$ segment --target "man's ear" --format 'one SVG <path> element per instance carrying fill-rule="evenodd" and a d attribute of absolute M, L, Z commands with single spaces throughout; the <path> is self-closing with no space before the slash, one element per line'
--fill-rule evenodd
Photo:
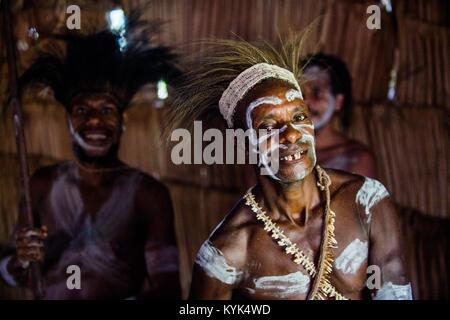
<path fill-rule="evenodd" d="M 335 103 L 336 101 L 335 107 L 335 111 L 341 111 L 343 107 L 345 98 L 344 94 L 337 94 L 335 98 Z"/>
<path fill-rule="evenodd" d="M 126 112 L 125 110 L 122 114 L 122 118 L 123 124 L 127 125 L 126 124 L 128 123 L 129 117 L 127 110 Z"/>

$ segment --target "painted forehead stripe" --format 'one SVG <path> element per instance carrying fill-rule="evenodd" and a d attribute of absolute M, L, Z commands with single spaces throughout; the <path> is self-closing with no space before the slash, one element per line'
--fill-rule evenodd
<path fill-rule="evenodd" d="M 248 110 L 251 112 L 255 108 L 261 105 L 265 104 L 278 105 L 282 104 L 282 100 L 279 98 L 275 96 L 269 96 L 265 97 L 262 97 L 255 100 L 249 105 Z"/>
<path fill-rule="evenodd" d="M 237 271 L 233 266 L 229 266 L 222 252 L 213 246 L 213 244 L 209 240 L 205 241 L 200 249 L 195 261 L 195 263 L 201 267 L 205 272 L 209 276 L 218 280 L 226 284 L 231 285 L 239 281 L 243 274 L 244 273 Z"/>
<path fill-rule="evenodd" d="M 273 65 L 265 63 L 259 63 L 245 70 L 234 79 L 223 93 L 219 102 L 219 108 L 222 115 L 230 128 L 233 127 L 233 116 L 237 103 L 247 94 L 249 90 L 262 81 L 266 79 L 279 79 L 291 84 L 301 93 L 301 90 L 297 80 L 293 73 L 286 69 Z"/>
<path fill-rule="evenodd" d="M 295 100 L 296 99 L 302 99 L 303 101 L 303 97 L 301 91 L 295 90 L 296 89 L 291 89 L 286 92 L 286 97 L 287 101 L 291 102 Z"/>
<path fill-rule="evenodd" d="M 379 182 L 379 181 L 372 179 L 366 177 L 364 183 L 361 187 L 356 196 L 356 203 L 361 205 L 364 207 L 366 215 L 369 215 L 368 222 L 370 222 L 370 210 L 378 203 L 385 198 L 389 196 L 389 194 L 384 185 Z"/>

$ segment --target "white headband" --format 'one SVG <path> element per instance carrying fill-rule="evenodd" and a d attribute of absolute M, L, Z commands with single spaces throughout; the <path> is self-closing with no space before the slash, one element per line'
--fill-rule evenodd
<path fill-rule="evenodd" d="M 278 66 L 265 63 L 259 63 L 247 69 L 238 75 L 229 85 L 223 93 L 219 102 L 219 108 L 222 115 L 230 128 L 233 127 L 233 116 L 238 103 L 248 92 L 252 88 L 263 80 L 271 78 L 283 80 L 295 86 L 295 87 L 300 93 L 301 90 L 297 80 L 292 72 Z"/>

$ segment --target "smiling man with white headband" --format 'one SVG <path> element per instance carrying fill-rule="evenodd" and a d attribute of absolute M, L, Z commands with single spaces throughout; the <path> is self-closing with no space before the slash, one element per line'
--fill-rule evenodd
<path fill-rule="evenodd" d="M 182 79 L 172 111 L 170 129 L 189 126 L 212 110 L 219 111 L 230 128 L 247 130 L 254 129 L 257 141 L 266 140 L 271 155 L 278 151 L 278 158 L 269 160 L 279 162 L 279 169 L 262 175 L 259 166 L 267 166 L 269 161 L 260 161 L 255 167 L 258 177 L 258 184 L 249 190 L 202 245 L 196 257 L 190 295 L 191 299 L 229 299 L 233 298 L 264 299 L 412 299 L 411 286 L 407 277 L 401 248 L 399 218 L 385 187 L 378 181 L 339 171 L 322 169 L 316 163 L 314 127 L 297 79 L 301 79 L 299 66 L 301 39 L 299 37 L 283 44 L 279 51 L 267 44 L 253 45 L 243 41 L 217 40 L 212 42 L 209 49 Z"/>

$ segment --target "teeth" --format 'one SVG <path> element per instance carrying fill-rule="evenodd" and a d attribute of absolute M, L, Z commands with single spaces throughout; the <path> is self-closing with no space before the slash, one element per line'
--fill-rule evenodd
<path fill-rule="evenodd" d="M 87 137 L 88 139 L 97 140 L 102 140 L 106 139 L 106 135 L 102 134 L 88 134 Z"/>
<path fill-rule="evenodd" d="M 293 155 L 286 156 L 281 158 L 281 160 L 288 161 L 297 160 L 301 158 L 301 156 L 305 154 L 306 153 L 305 149 L 304 151 L 300 151 Z"/>

